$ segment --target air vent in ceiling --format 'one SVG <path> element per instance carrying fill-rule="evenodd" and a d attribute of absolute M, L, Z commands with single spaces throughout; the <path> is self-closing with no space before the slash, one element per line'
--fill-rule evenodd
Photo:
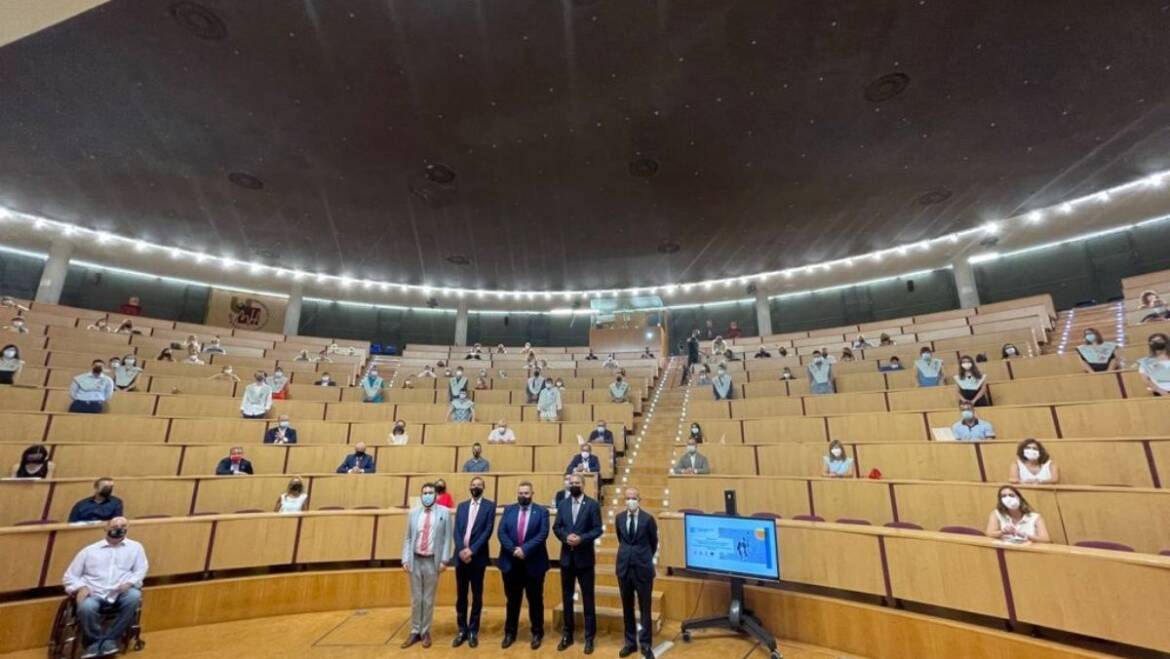
<path fill-rule="evenodd" d="M 864 94 L 865 99 L 872 102 L 883 102 L 903 93 L 909 85 L 910 79 L 908 75 L 899 72 L 895 72 L 884 75 L 870 83 L 865 89 Z"/>
<path fill-rule="evenodd" d="M 170 4 L 169 11 L 174 20 L 181 26 L 199 38 L 210 40 L 221 40 L 227 36 L 226 24 L 213 11 L 198 3 L 184 0 Z"/>

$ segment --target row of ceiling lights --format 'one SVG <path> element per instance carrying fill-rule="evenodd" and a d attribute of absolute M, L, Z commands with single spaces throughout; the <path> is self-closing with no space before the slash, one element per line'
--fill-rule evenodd
<path fill-rule="evenodd" d="M 916 251 L 929 251 L 934 244 L 945 243 L 957 244 L 964 238 L 980 235 L 997 236 L 1008 222 L 1039 224 L 1051 215 L 1069 215 L 1077 206 L 1087 203 L 1107 203 L 1118 193 L 1137 188 L 1161 188 L 1170 176 L 1169 170 L 1043 209 L 1034 210 L 1021 216 L 1000 221 L 989 221 L 979 228 L 968 229 L 934 238 L 845 258 L 800 267 L 733 277 L 670 285 L 571 291 L 512 291 L 475 289 L 386 282 L 276 267 L 236 260 L 230 256 L 216 256 L 86 228 L 63 222 L 0 207 L 0 220 L 28 221 L 38 231 L 55 231 L 68 238 L 81 237 L 92 238 L 100 245 L 121 244 L 131 246 L 137 253 L 162 252 L 177 260 L 185 259 L 200 264 L 218 264 L 223 271 L 243 269 L 256 276 L 267 274 L 296 281 L 312 281 L 318 284 L 334 284 L 343 289 L 357 288 L 387 292 L 395 289 L 404 293 L 416 292 L 428 297 L 435 295 L 444 296 L 507 299 L 565 299 L 628 295 L 689 292 L 695 289 L 709 290 L 718 286 L 729 288 L 737 283 L 765 282 L 774 276 L 792 280 L 797 274 L 809 275 L 828 272 L 837 267 L 852 268 L 859 262 L 869 261 L 879 263 L 888 257 L 906 256 Z M 980 260 L 978 255 L 971 260 Z"/>

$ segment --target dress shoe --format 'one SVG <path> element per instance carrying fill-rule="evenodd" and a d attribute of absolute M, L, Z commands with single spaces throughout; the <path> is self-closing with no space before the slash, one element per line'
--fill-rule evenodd
<path fill-rule="evenodd" d="M 421 641 L 421 635 L 411 633 L 408 637 L 402 644 L 401 647 L 402 649 L 408 648 Z"/>
<path fill-rule="evenodd" d="M 644 659 L 655 659 L 655 655 L 653 651 L 654 650 L 648 649 L 643 652 L 643 655 Z"/>
<path fill-rule="evenodd" d="M 562 636 L 557 646 L 557 651 L 563 651 L 569 647 L 574 643 L 572 636 L 564 635 L 566 636 Z"/>
<path fill-rule="evenodd" d="M 468 646 L 472 648 L 478 647 L 478 638 L 477 634 L 472 633 L 468 638 Z"/>
<path fill-rule="evenodd" d="M 623 646 L 619 652 L 619 657 L 623 659 L 636 652 L 637 648 L 633 646 Z"/>
<path fill-rule="evenodd" d="M 533 650 L 539 649 L 542 643 L 543 634 L 533 634 L 530 646 Z"/>
<path fill-rule="evenodd" d="M 452 647 L 459 647 L 467 640 L 467 636 L 462 632 L 458 632 L 456 636 L 453 639 L 451 643 Z"/>
<path fill-rule="evenodd" d="M 427 633 L 422 636 L 422 648 L 430 648 L 432 644 L 431 634 Z"/>
<path fill-rule="evenodd" d="M 594 642 L 592 638 L 585 639 L 584 648 L 584 654 L 589 655 L 593 653 L 594 647 Z"/>
<path fill-rule="evenodd" d="M 506 649 L 512 645 L 515 640 L 515 636 L 506 634 L 505 635 L 502 640 L 501 645 L 501 649 Z"/>

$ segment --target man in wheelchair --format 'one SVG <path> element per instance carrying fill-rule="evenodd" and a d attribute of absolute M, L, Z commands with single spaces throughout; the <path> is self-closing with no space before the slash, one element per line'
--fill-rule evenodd
<path fill-rule="evenodd" d="M 142 544 L 127 538 L 128 524 L 126 517 L 115 517 L 106 524 L 105 538 L 85 547 L 76 556 L 64 574 L 65 591 L 76 601 L 76 613 L 84 635 L 86 646 L 82 658 L 97 657 L 115 654 L 120 650 L 119 643 L 128 628 L 136 621 L 141 603 L 141 587 L 148 568 L 148 562 Z M 103 619 L 111 615 L 114 620 L 103 628 Z"/>

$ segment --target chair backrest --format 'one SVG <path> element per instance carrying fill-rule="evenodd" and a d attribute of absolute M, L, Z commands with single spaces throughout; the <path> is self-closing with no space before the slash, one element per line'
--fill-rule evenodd
<path fill-rule="evenodd" d="M 266 511 L 258 509 L 252 508 L 247 509 L 236 510 L 234 514 L 242 514 L 261 513 Z"/>
<path fill-rule="evenodd" d="M 1075 546 L 1089 548 L 1117 551 L 1134 552 L 1135 550 L 1130 546 L 1119 543 L 1108 541 L 1097 541 L 1092 540 L 1088 541 L 1080 541 L 1075 543 Z"/>
<path fill-rule="evenodd" d="M 883 525 L 884 527 L 902 529 L 923 530 L 922 526 L 913 523 L 900 521 L 898 522 L 890 522 Z"/>
<path fill-rule="evenodd" d="M 344 507 L 340 506 L 325 506 L 317 509 L 317 510 L 321 511 L 340 510 L 344 510 Z"/>
<path fill-rule="evenodd" d="M 976 536 L 984 536 L 985 533 L 975 528 L 962 526 L 945 526 L 940 529 L 940 532 Z"/>
<path fill-rule="evenodd" d="M 843 524 L 866 525 L 872 525 L 869 521 L 861 519 L 853 518 L 839 518 L 834 521 L 837 523 Z"/>
<path fill-rule="evenodd" d="M 823 522 L 826 520 L 824 518 L 816 515 L 810 515 L 800 514 L 793 517 L 794 520 L 803 521 L 819 522 Z"/>

